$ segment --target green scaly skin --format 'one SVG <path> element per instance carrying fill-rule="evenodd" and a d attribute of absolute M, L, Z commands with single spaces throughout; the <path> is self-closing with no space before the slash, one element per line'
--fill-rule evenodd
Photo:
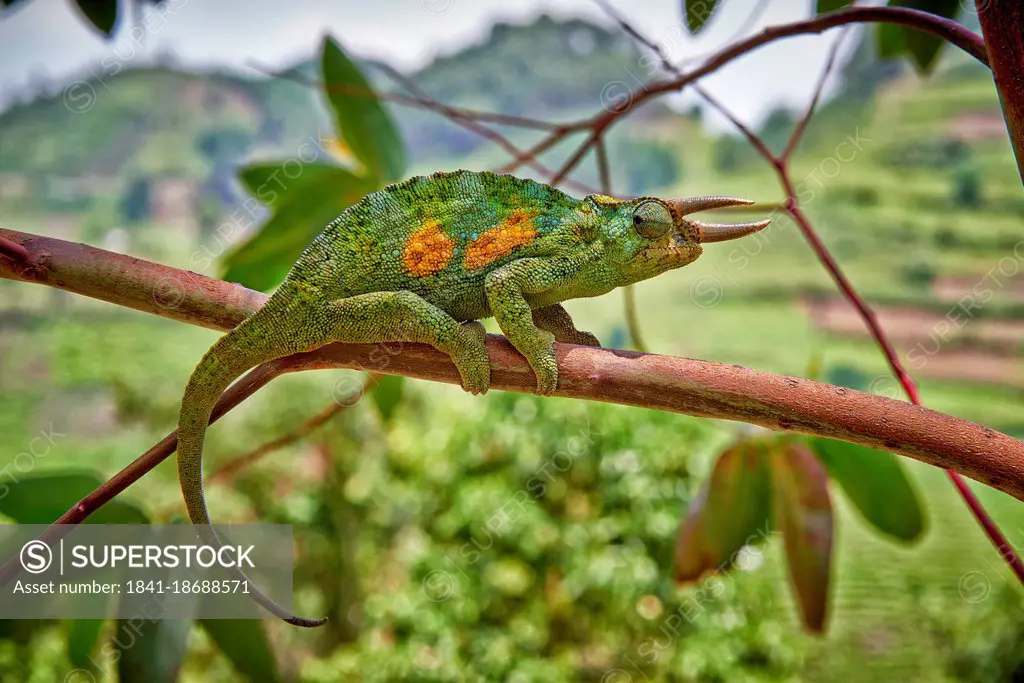
<path fill-rule="evenodd" d="M 702 253 L 697 229 L 662 199 L 644 198 L 621 202 L 597 195 L 577 200 L 547 185 L 510 176 L 462 171 L 413 178 L 368 195 L 328 225 L 302 255 L 265 305 L 214 344 L 201 360 L 188 382 L 181 408 L 177 448 L 180 484 L 192 523 L 210 525 L 202 484 L 202 447 L 212 408 L 224 390 L 244 372 L 266 361 L 333 343 L 421 342 L 450 355 L 461 376 L 464 388 L 474 394 L 487 392 L 491 379 L 481 319 L 494 316 L 503 333 L 535 370 L 538 394 L 554 392 L 559 376 L 552 341 L 600 346 L 593 334 L 576 330 L 561 301 L 596 296 L 690 263 Z M 431 268 L 409 267 L 410 241 L 428 225 L 436 226 L 433 234 L 413 256 L 433 259 Z M 253 587 L 254 599 L 274 614 L 294 624 L 308 626 L 324 623 L 292 616 Z M 219 542 L 211 528 L 201 531 L 210 542 Z"/>

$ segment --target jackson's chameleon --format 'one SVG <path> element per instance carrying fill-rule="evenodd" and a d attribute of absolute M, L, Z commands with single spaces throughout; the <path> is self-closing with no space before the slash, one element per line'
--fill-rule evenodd
<path fill-rule="evenodd" d="M 752 202 L 715 196 L 670 201 L 647 197 L 621 201 L 595 194 L 579 200 L 547 185 L 507 175 L 460 171 L 415 177 L 370 194 L 334 219 L 301 255 L 281 285 L 260 309 L 216 342 L 198 364 L 187 385 L 181 406 L 177 452 L 180 483 L 190 518 L 208 540 L 217 541 L 210 524 L 202 486 L 202 447 L 212 408 L 223 391 L 244 372 L 261 363 L 290 354 L 309 351 L 332 342 L 367 343 L 402 341 L 427 343 L 450 355 L 465 389 L 475 394 L 489 390 L 490 370 L 481 319 L 494 316 L 503 333 L 534 369 L 540 395 L 555 391 L 559 375 L 552 341 L 599 346 L 593 334 L 578 330 L 560 303 L 569 299 L 598 296 L 692 262 L 702 253 L 701 244 L 740 237 L 764 228 L 770 221 L 726 225 L 706 224 L 687 217 L 694 212 Z M 251 595 L 272 613 L 296 625 L 313 626 L 323 622 L 295 617 L 251 586 Z"/>

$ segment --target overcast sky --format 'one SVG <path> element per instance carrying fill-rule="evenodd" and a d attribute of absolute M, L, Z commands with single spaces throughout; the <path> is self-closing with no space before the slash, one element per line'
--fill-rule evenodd
<path fill-rule="evenodd" d="M 525 21 L 544 11 L 559 17 L 582 16 L 606 20 L 593 0 L 392 0 L 168 0 L 164 9 L 147 10 L 138 27 L 122 24 L 113 43 L 106 43 L 83 23 L 68 0 L 28 0 L 0 15 L 0 107 L 13 91 L 23 89 L 33 77 L 68 83 L 90 67 L 99 75 L 112 64 L 139 64 L 158 52 L 173 52 L 184 66 L 243 68 L 248 59 L 275 66 L 309 56 L 324 32 L 332 33 L 354 54 L 386 60 L 399 67 L 411 68 L 485 38 L 491 24 L 498 20 Z M 731 64 L 704 83 L 740 116 L 756 120 L 779 102 L 799 107 L 806 102 L 831 40 L 839 35 L 834 31 L 822 36 L 799 37 L 778 42 Z M 611 0 L 612 4 L 661 45 L 676 61 L 698 56 L 763 27 L 809 16 L 811 0 L 727 0 L 704 35 L 696 40 L 681 30 L 679 0 Z M 608 76 L 610 80 L 630 80 L 621 74 Z"/>

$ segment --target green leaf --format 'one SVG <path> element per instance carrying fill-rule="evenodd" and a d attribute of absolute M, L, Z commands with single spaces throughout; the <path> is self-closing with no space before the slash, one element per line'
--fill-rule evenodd
<path fill-rule="evenodd" d="M 95 649 L 98 639 L 106 620 L 102 619 L 73 619 L 65 622 L 65 626 L 68 658 L 73 667 L 90 671 L 94 671 L 96 667 L 91 655 Z"/>
<path fill-rule="evenodd" d="M 141 615 L 135 618 L 116 620 L 112 640 L 116 650 L 111 656 L 116 657 L 119 683 L 172 683 L 178 679 L 191 631 L 195 622 L 191 617 L 198 611 L 201 595 L 197 591 L 174 596 L 175 603 L 183 609 L 180 613 L 187 618 L 151 620 L 142 615 L 159 614 L 160 603 L 152 595 L 121 593 L 119 610 L 121 614 Z M 150 569 L 149 579 L 168 582 L 171 578 L 180 579 L 186 577 L 183 567 Z M 162 527 L 155 527 L 153 543 L 159 544 Z"/>
<path fill-rule="evenodd" d="M 945 41 L 935 35 L 909 27 L 885 24 L 879 31 L 880 55 L 885 58 L 908 52 L 920 74 L 925 75 L 929 74 L 937 62 Z M 888 5 L 892 7 L 904 7 L 928 12 L 949 19 L 955 19 L 961 8 L 961 0 L 890 0 Z M 894 32 L 900 33 L 902 48 L 895 52 L 889 52 L 897 47 Z"/>
<path fill-rule="evenodd" d="M 683 10 L 686 26 L 691 33 L 696 34 L 700 32 L 715 11 L 719 4 L 718 0 L 684 0 L 684 5 Z"/>
<path fill-rule="evenodd" d="M 770 456 L 772 479 L 773 523 L 782 532 L 791 581 L 805 626 L 811 632 L 822 633 L 826 618 L 830 576 L 834 522 L 825 469 L 813 453 L 801 443 L 788 440 L 772 451 Z"/>
<path fill-rule="evenodd" d="M 376 407 L 385 423 L 389 422 L 402 398 L 404 378 L 400 376 L 382 375 L 375 383 L 370 393 Z"/>
<path fill-rule="evenodd" d="M 750 440 L 741 442 L 721 454 L 709 479 L 692 501 L 678 533 L 676 547 L 676 579 L 680 584 L 699 580 L 705 573 L 723 571 L 735 564 L 737 551 L 747 545 L 752 545 L 764 539 L 768 532 L 770 508 L 770 482 L 766 456 L 766 442 Z"/>
<path fill-rule="evenodd" d="M 290 167 L 285 168 L 290 159 L 275 163 L 254 164 L 238 170 L 238 177 L 248 192 L 266 206 L 271 209 L 285 197 L 295 196 L 305 188 L 329 176 L 336 176 L 339 171 L 346 176 L 351 174 L 335 165 L 315 162 L 303 163 L 297 171 Z"/>
<path fill-rule="evenodd" d="M 906 53 L 907 47 L 904 39 L 904 35 L 899 25 L 888 23 L 882 23 L 877 25 L 877 40 L 878 56 L 882 59 L 896 59 Z"/>
<path fill-rule="evenodd" d="M 838 482 L 865 520 L 883 533 L 901 541 L 910 542 L 919 540 L 925 529 L 924 514 L 918 497 L 898 457 L 887 452 L 831 439 L 813 438 L 810 442 L 813 450 L 824 464 L 832 478 Z"/>
<path fill-rule="evenodd" d="M 153 621 L 139 620 L 118 620 L 113 642 L 117 650 L 119 683 L 172 683 L 178 679 L 193 620 L 171 619 Z"/>
<path fill-rule="evenodd" d="M 842 9 L 850 5 L 852 0 L 817 0 L 816 12 L 818 15 Z"/>
<path fill-rule="evenodd" d="M 0 513 L 21 524 L 51 524 L 75 504 L 102 484 L 103 480 L 92 472 L 77 470 L 62 470 L 45 473 L 21 475 L 0 480 Z M 141 509 L 131 503 L 115 500 L 107 503 L 86 519 L 86 523 L 103 524 L 148 524 L 148 517 Z"/>
<path fill-rule="evenodd" d="M 254 683 L 277 683 L 282 680 L 278 666 L 261 620 L 247 619 L 204 619 L 199 622 L 218 647 L 232 663 L 237 671 Z"/>
<path fill-rule="evenodd" d="M 224 278 L 255 289 L 268 290 L 279 284 L 306 247 L 323 229 L 325 225 L 335 218 L 346 208 L 360 199 L 375 188 L 374 184 L 337 166 L 329 172 L 319 172 L 304 185 L 301 192 L 282 197 L 276 211 L 254 236 L 227 257 Z"/>
<path fill-rule="evenodd" d="M 116 26 L 118 17 L 118 0 L 76 0 L 76 4 L 79 11 L 94 27 L 107 37 L 111 36 Z"/>
<path fill-rule="evenodd" d="M 338 43 L 331 38 L 325 37 L 322 49 L 322 70 L 326 94 L 333 109 L 338 133 L 372 176 L 383 183 L 393 182 L 403 175 L 406 163 L 404 146 L 392 119 L 359 69 L 347 56 Z"/>

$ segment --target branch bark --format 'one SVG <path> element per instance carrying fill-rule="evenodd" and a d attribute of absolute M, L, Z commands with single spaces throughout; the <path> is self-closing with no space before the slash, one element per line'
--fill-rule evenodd
<path fill-rule="evenodd" d="M 899 401 L 798 378 L 786 377 L 738 366 L 634 352 L 556 344 L 562 378 L 556 395 L 657 409 L 696 416 L 746 422 L 779 431 L 792 431 L 828 437 L 883 449 L 955 471 L 1024 500 L 1024 442 L 971 422 Z M 228 330 L 261 305 L 267 295 L 197 274 L 74 243 L 1 229 L 0 236 L 21 245 L 29 254 L 28 268 L 18 269 L 0 261 L 0 277 L 46 285 L 172 319 L 219 330 Z M 446 355 L 420 344 L 386 344 L 389 359 L 386 368 L 380 368 L 380 345 L 331 345 L 296 358 L 303 369 L 341 368 L 360 369 L 456 384 L 459 376 Z M 501 337 L 489 335 L 493 388 L 532 393 L 536 380 L 526 361 Z"/>
<path fill-rule="evenodd" d="M 990 46 L 990 61 L 1005 120 L 1021 177 L 1024 183 L 1024 5 L 1018 0 L 987 0 L 977 3 L 978 15 L 986 43 Z"/>

